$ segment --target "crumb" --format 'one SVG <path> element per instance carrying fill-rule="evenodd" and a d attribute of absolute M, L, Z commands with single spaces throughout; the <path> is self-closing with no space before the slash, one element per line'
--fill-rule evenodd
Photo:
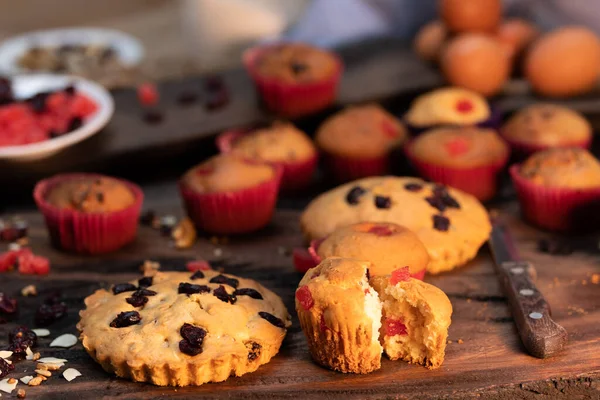
<path fill-rule="evenodd" d="M 18 389 L 17 393 L 17 397 L 20 399 L 24 399 L 26 396 L 26 391 L 23 389 Z"/>
<path fill-rule="evenodd" d="M 600 284 L 600 274 L 593 274 L 591 277 L 591 283 L 596 285 L 599 284 Z"/>
<path fill-rule="evenodd" d="M 447 343 L 448 344 L 452 344 L 453 343 L 452 340 L 448 340 Z"/>
<path fill-rule="evenodd" d="M 587 286 L 587 280 L 583 280 L 582 279 L 581 284 L 585 286 L 586 284 Z"/>
<path fill-rule="evenodd" d="M 41 376 L 38 375 L 38 376 L 30 380 L 28 384 L 30 386 L 37 386 L 41 384 L 43 380 Z"/>
<path fill-rule="evenodd" d="M 9 378 L 7 381 L 7 383 L 12 385 L 13 384 L 17 382 L 17 380 L 13 378 Z"/>
<path fill-rule="evenodd" d="M 21 289 L 21 295 L 26 297 L 29 296 L 37 296 L 37 289 L 35 285 L 27 285 Z"/>
<path fill-rule="evenodd" d="M 465 342 L 461 339 L 458 339 L 457 343 L 459 344 L 463 344 Z"/>
<path fill-rule="evenodd" d="M 146 260 L 142 266 L 141 265 L 140 270 L 145 274 L 143 275 L 148 275 L 152 274 L 160 269 L 160 263 L 149 260 Z"/>
<path fill-rule="evenodd" d="M 213 254 L 217 257 L 218 257 L 222 256 L 223 252 L 221 248 L 215 248 L 213 252 Z"/>
<path fill-rule="evenodd" d="M 471 298 L 468 298 L 466 299 L 467 303 L 471 303 L 472 302 Z"/>

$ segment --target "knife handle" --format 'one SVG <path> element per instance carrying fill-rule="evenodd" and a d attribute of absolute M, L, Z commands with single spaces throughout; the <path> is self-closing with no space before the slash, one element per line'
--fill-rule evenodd
<path fill-rule="evenodd" d="M 530 354 L 538 358 L 544 358 L 552 356 L 561 350 L 567 341 L 568 336 L 566 331 L 563 327 L 552 320 L 550 306 L 534 284 L 535 270 L 529 262 L 521 261 L 505 262 L 501 263 L 502 282 L 507 295 L 519 334 L 524 345 Z"/>

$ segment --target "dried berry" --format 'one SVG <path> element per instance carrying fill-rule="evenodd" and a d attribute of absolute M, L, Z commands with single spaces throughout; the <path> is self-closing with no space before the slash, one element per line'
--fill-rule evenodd
<path fill-rule="evenodd" d="M 390 197 L 385 196 L 381 196 L 377 195 L 379 196 L 375 196 L 375 206 L 379 209 L 387 209 L 391 207 L 392 203 Z"/>
<path fill-rule="evenodd" d="M 152 210 L 148 210 L 141 214 L 141 215 L 139 220 L 142 225 L 148 226 L 152 226 L 157 217 L 154 211 Z"/>
<path fill-rule="evenodd" d="M 134 284 L 128 283 L 120 283 L 122 284 L 118 284 L 114 285 L 112 290 L 115 295 L 118 294 L 125 292 L 131 291 L 135 291 L 137 288 Z"/>
<path fill-rule="evenodd" d="M 142 83 L 137 88 L 137 92 L 138 100 L 142 106 L 152 106 L 157 104 L 159 100 L 159 96 L 157 88 L 154 84 L 150 83 Z"/>
<path fill-rule="evenodd" d="M 173 231 L 173 230 L 177 223 L 177 220 L 175 216 L 171 215 L 168 215 L 161 217 L 159 223 L 159 228 L 161 235 L 165 236 L 166 237 L 170 237 Z"/>
<path fill-rule="evenodd" d="M 75 85 L 67 85 L 69 86 L 65 87 L 64 91 L 67 95 L 72 96 L 75 94 L 76 90 L 74 86 Z"/>
<path fill-rule="evenodd" d="M 390 227 L 385 225 L 374 225 L 366 232 L 373 234 L 377 236 L 390 236 L 394 234 L 394 230 Z"/>
<path fill-rule="evenodd" d="M 541 239 L 538 243 L 538 249 L 540 252 L 547 253 L 553 255 L 569 255 L 573 253 L 573 249 L 568 243 L 556 240 L 546 239 Z"/>
<path fill-rule="evenodd" d="M 245 344 L 248 351 L 248 357 L 247 357 L 249 361 L 253 361 L 260 357 L 262 346 L 259 344 L 255 342 L 248 342 Z"/>
<path fill-rule="evenodd" d="M 153 285 L 153 277 L 151 276 L 147 276 L 149 277 L 144 277 L 139 279 L 138 282 L 138 287 L 141 288 L 145 288 L 149 287 Z"/>
<path fill-rule="evenodd" d="M 233 304 L 237 301 L 235 294 L 228 294 L 224 286 L 220 285 L 218 288 L 213 291 L 213 295 L 223 302 L 227 302 Z"/>
<path fill-rule="evenodd" d="M 225 85 L 223 80 L 220 76 L 216 75 L 211 75 L 205 78 L 204 85 L 205 89 L 210 92 L 220 91 L 225 89 Z"/>
<path fill-rule="evenodd" d="M 104 193 L 100 192 L 97 192 L 96 194 L 96 198 L 99 203 L 103 203 L 104 201 Z"/>
<path fill-rule="evenodd" d="M 186 269 L 191 272 L 211 270 L 212 269 L 210 265 L 207 261 L 203 260 L 193 260 L 195 261 L 190 261 L 186 263 Z"/>
<path fill-rule="evenodd" d="M 8 104 L 14 102 L 14 98 L 13 94 L 11 81 L 9 79 L 2 77 L 0 77 L 0 104 L 3 105 Z"/>
<path fill-rule="evenodd" d="M 197 285 L 183 282 L 179 284 L 178 291 L 179 294 L 185 294 L 189 295 L 194 294 L 208 293 L 210 292 L 210 288 L 208 286 L 204 285 Z"/>
<path fill-rule="evenodd" d="M 138 296 L 132 295 L 132 297 L 126 298 L 126 302 L 130 304 L 135 307 L 141 307 L 145 305 L 148 301 L 148 298 L 144 296 Z"/>
<path fill-rule="evenodd" d="M 28 236 L 28 224 L 25 220 L 19 219 L 16 220 L 11 224 L 16 231 L 16 239 L 20 239 Z"/>
<path fill-rule="evenodd" d="M 8 350 L 19 356 L 25 356 L 27 348 L 31 348 L 37 345 L 37 335 L 33 331 L 28 328 L 24 326 L 19 326 L 10 331 L 8 335 L 8 339 L 9 343 Z"/>
<path fill-rule="evenodd" d="M 312 308 L 314 304 L 314 300 L 308 286 L 304 285 L 297 289 L 295 295 L 296 298 L 304 310 L 308 311 Z"/>
<path fill-rule="evenodd" d="M 407 266 L 400 268 L 393 271 L 390 278 L 390 284 L 395 286 L 398 282 L 407 281 L 410 279 L 410 273 L 409 268 L 410 267 Z"/>
<path fill-rule="evenodd" d="M 35 322 L 36 326 L 47 326 L 62 318 L 66 316 L 68 310 L 67 306 L 64 302 L 60 302 L 55 304 L 42 304 L 36 312 L 35 317 Z"/>
<path fill-rule="evenodd" d="M 134 292 L 132 296 L 154 296 L 158 293 L 154 291 L 144 288 L 140 288 Z"/>
<path fill-rule="evenodd" d="M 201 279 L 205 278 L 205 274 L 202 271 L 198 270 L 189 278 L 192 280 Z"/>
<path fill-rule="evenodd" d="M 267 312 L 262 311 L 258 313 L 260 317 L 266 320 L 273 325 L 280 328 L 285 329 L 285 323 L 279 318 Z"/>
<path fill-rule="evenodd" d="M 205 329 L 187 323 L 183 323 L 185 324 L 180 328 L 180 334 L 188 343 L 194 347 L 201 347 L 204 339 L 207 333 Z"/>
<path fill-rule="evenodd" d="M 408 333 L 406 326 L 401 319 L 396 320 L 392 319 L 386 319 L 384 323 L 384 327 L 386 336 L 407 335 Z"/>
<path fill-rule="evenodd" d="M 0 292 L 0 314 L 9 315 L 15 314 L 17 310 L 18 304 L 17 306 L 17 301 L 16 299 L 9 296 L 4 293 Z"/>
<path fill-rule="evenodd" d="M 445 232 L 449 230 L 450 224 L 450 220 L 446 217 L 442 215 L 433 215 L 433 225 L 434 229 Z"/>
<path fill-rule="evenodd" d="M 51 93 L 49 92 L 40 92 L 29 98 L 26 101 L 35 113 L 41 113 L 46 111 L 46 103 L 48 98 Z"/>
<path fill-rule="evenodd" d="M 447 191 L 442 193 L 439 196 L 443 202 L 447 207 L 460 209 L 460 205 Z"/>
<path fill-rule="evenodd" d="M 194 347 L 189 344 L 190 343 L 185 340 L 181 340 L 179 343 L 179 348 L 182 353 L 192 356 L 195 356 L 201 353 L 202 353 L 202 348 Z"/>
<path fill-rule="evenodd" d="M 2 358 L 0 358 L 0 379 L 5 377 L 7 375 L 13 370 L 14 370 L 14 366 L 13 364 L 9 364 L 7 361 Z"/>
<path fill-rule="evenodd" d="M 447 207 L 442 198 L 438 196 L 431 196 L 433 197 L 428 197 L 424 199 L 433 207 L 437 209 L 441 212 L 445 211 Z"/>
<path fill-rule="evenodd" d="M 252 298 L 262 300 L 263 298 L 261 294 L 261 293 L 254 289 L 250 288 L 242 288 L 240 289 L 236 289 L 233 294 L 233 295 L 238 296 L 248 296 Z"/>
<path fill-rule="evenodd" d="M 83 121 L 81 117 L 76 117 L 73 117 L 69 123 L 67 130 L 69 132 L 79 129 L 83 124 Z"/>
<path fill-rule="evenodd" d="M 461 113 L 467 113 L 471 111 L 474 107 L 472 102 L 470 100 L 466 99 L 462 99 L 456 102 L 456 110 Z"/>
<path fill-rule="evenodd" d="M 239 285 L 239 281 L 237 279 L 231 278 L 228 277 L 221 274 L 214 277 L 209 281 L 210 283 L 225 284 L 230 286 L 236 289 Z"/>
<path fill-rule="evenodd" d="M 366 190 L 359 186 L 354 186 L 356 187 L 351 188 L 349 192 L 347 193 L 346 198 L 347 203 L 351 205 L 354 205 L 358 204 L 360 197 L 364 195 L 366 192 Z"/>
<path fill-rule="evenodd" d="M 122 312 L 110 323 L 110 327 L 117 328 L 121 328 L 131 326 L 137 324 L 141 321 L 141 315 L 136 311 L 125 311 L 127 312 Z"/>
<path fill-rule="evenodd" d="M 292 61 L 290 65 L 290 67 L 293 73 L 297 75 L 302 73 L 308 70 L 308 66 L 306 64 L 296 61 Z"/>

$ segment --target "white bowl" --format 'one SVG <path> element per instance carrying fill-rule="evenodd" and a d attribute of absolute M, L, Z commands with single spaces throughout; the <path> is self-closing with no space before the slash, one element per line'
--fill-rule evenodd
<path fill-rule="evenodd" d="M 40 92 L 61 89 L 71 84 L 75 87 L 76 91 L 86 96 L 95 102 L 98 108 L 95 113 L 87 117 L 80 128 L 57 137 L 40 142 L 16 146 L 8 146 L 0 147 L 0 159 L 20 161 L 28 161 L 41 159 L 52 155 L 97 133 L 108 123 L 114 111 L 114 104 L 113 99 L 109 92 L 101 86 L 83 78 L 65 75 L 39 74 L 30 74 L 12 77 L 12 86 L 15 97 L 19 99 L 30 97 Z"/>
<path fill-rule="evenodd" d="M 30 48 L 36 46 L 44 47 L 49 46 L 74 45 L 85 45 L 96 44 L 109 46 L 114 49 L 121 63 L 127 67 L 137 66 L 141 61 L 144 55 L 142 43 L 133 36 L 114 30 L 95 28 L 69 28 L 65 29 L 56 29 L 30 32 L 22 35 L 9 38 L 0 45 L 0 74 L 13 75 L 34 72 L 21 68 L 18 64 L 18 59 Z"/>

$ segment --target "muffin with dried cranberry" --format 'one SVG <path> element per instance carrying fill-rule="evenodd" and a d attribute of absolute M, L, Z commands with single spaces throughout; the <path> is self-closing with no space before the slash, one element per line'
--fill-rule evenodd
<path fill-rule="evenodd" d="M 61 174 L 39 182 L 34 189 L 34 198 L 39 209 L 43 213 L 52 243 L 60 249 L 80 253 L 97 254 L 115 251 L 134 240 L 137 232 L 137 224 L 143 200 L 143 193 L 139 187 L 128 181 L 96 174 Z"/>
<path fill-rule="evenodd" d="M 464 126 L 497 127 L 500 121 L 500 113 L 491 107 L 483 96 L 471 90 L 455 87 L 445 87 L 423 94 L 414 100 L 404 118 L 409 129 L 416 134 L 435 127 L 450 126 Z"/>
<path fill-rule="evenodd" d="M 346 181 L 368 176 L 388 174 L 390 167 L 390 158 L 393 150 L 399 147 L 407 138 L 407 133 L 403 124 L 392 115 L 376 104 L 370 104 L 361 106 L 351 106 L 329 117 L 319 128 L 316 134 L 316 144 L 325 153 L 327 164 L 333 176 L 340 181 Z"/>
<path fill-rule="evenodd" d="M 304 188 L 311 182 L 318 160 L 316 148 L 310 138 L 291 123 L 276 122 L 270 126 L 254 130 L 234 130 L 225 132 L 217 138 L 217 145 L 222 153 L 232 152 L 245 158 L 278 165 L 283 168 L 283 175 L 281 185 L 283 190 L 295 190 Z"/>
<path fill-rule="evenodd" d="M 537 151 L 557 147 L 576 147 L 589 148 L 592 140 L 592 127 L 585 117 L 576 111 L 560 105 L 544 103 L 540 103 L 523 108 L 510 118 L 502 127 L 500 132 L 502 136 L 519 155 L 529 155 Z"/>
<path fill-rule="evenodd" d="M 577 148 L 554 148 L 535 153 L 522 164 L 512 166 L 510 172 L 517 191 L 523 216 L 530 222 L 545 229 L 556 231 L 589 230 L 598 229 L 600 218 L 600 162 L 585 149 Z"/>
<path fill-rule="evenodd" d="M 243 61 L 259 92 L 266 106 L 269 110 L 286 117 L 296 117 L 308 114 L 324 109 L 334 102 L 337 88 L 343 69 L 341 61 L 334 53 L 302 43 L 285 43 L 273 45 L 260 46 L 249 49 L 243 56 Z"/>
<path fill-rule="evenodd" d="M 398 268 L 407 266 L 410 276 L 419 279 L 423 279 L 430 258 L 427 250 L 416 234 L 404 227 L 393 223 L 383 222 L 362 222 L 339 228 L 323 239 L 312 241 L 308 251 L 312 258 L 312 265 L 305 263 L 299 263 L 295 266 L 301 271 L 303 265 L 312 268 L 325 259 L 331 257 L 348 257 L 368 261 L 373 264 L 370 270 L 370 276 L 388 275 Z M 302 259 L 296 255 L 295 259 Z"/>
<path fill-rule="evenodd" d="M 473 195 L 482 201 L 489 200 L 495 195 L 497 188 L 497 176 L 507 162 L 509 155 L 509 148 L 494 130 L 473 127 L 453 128 L 448 127 L 430 130 L 417 137 L 406 146 L 406 154 L 421 175 L 425 178 L 457 188 Z"/>
<path fill-rule="evenodd" d="M 282 172 L 281 168 L 276 166 L 251 160 L 247 160 L 231 154 L 222 154 L 213 157 L 189 170 L 180 180 L 179 187 L 188 215 L 199 229 L 210 233 L 229 234 L 250 232 L 265 226 L 271 219 L 277 198 Z"/>

